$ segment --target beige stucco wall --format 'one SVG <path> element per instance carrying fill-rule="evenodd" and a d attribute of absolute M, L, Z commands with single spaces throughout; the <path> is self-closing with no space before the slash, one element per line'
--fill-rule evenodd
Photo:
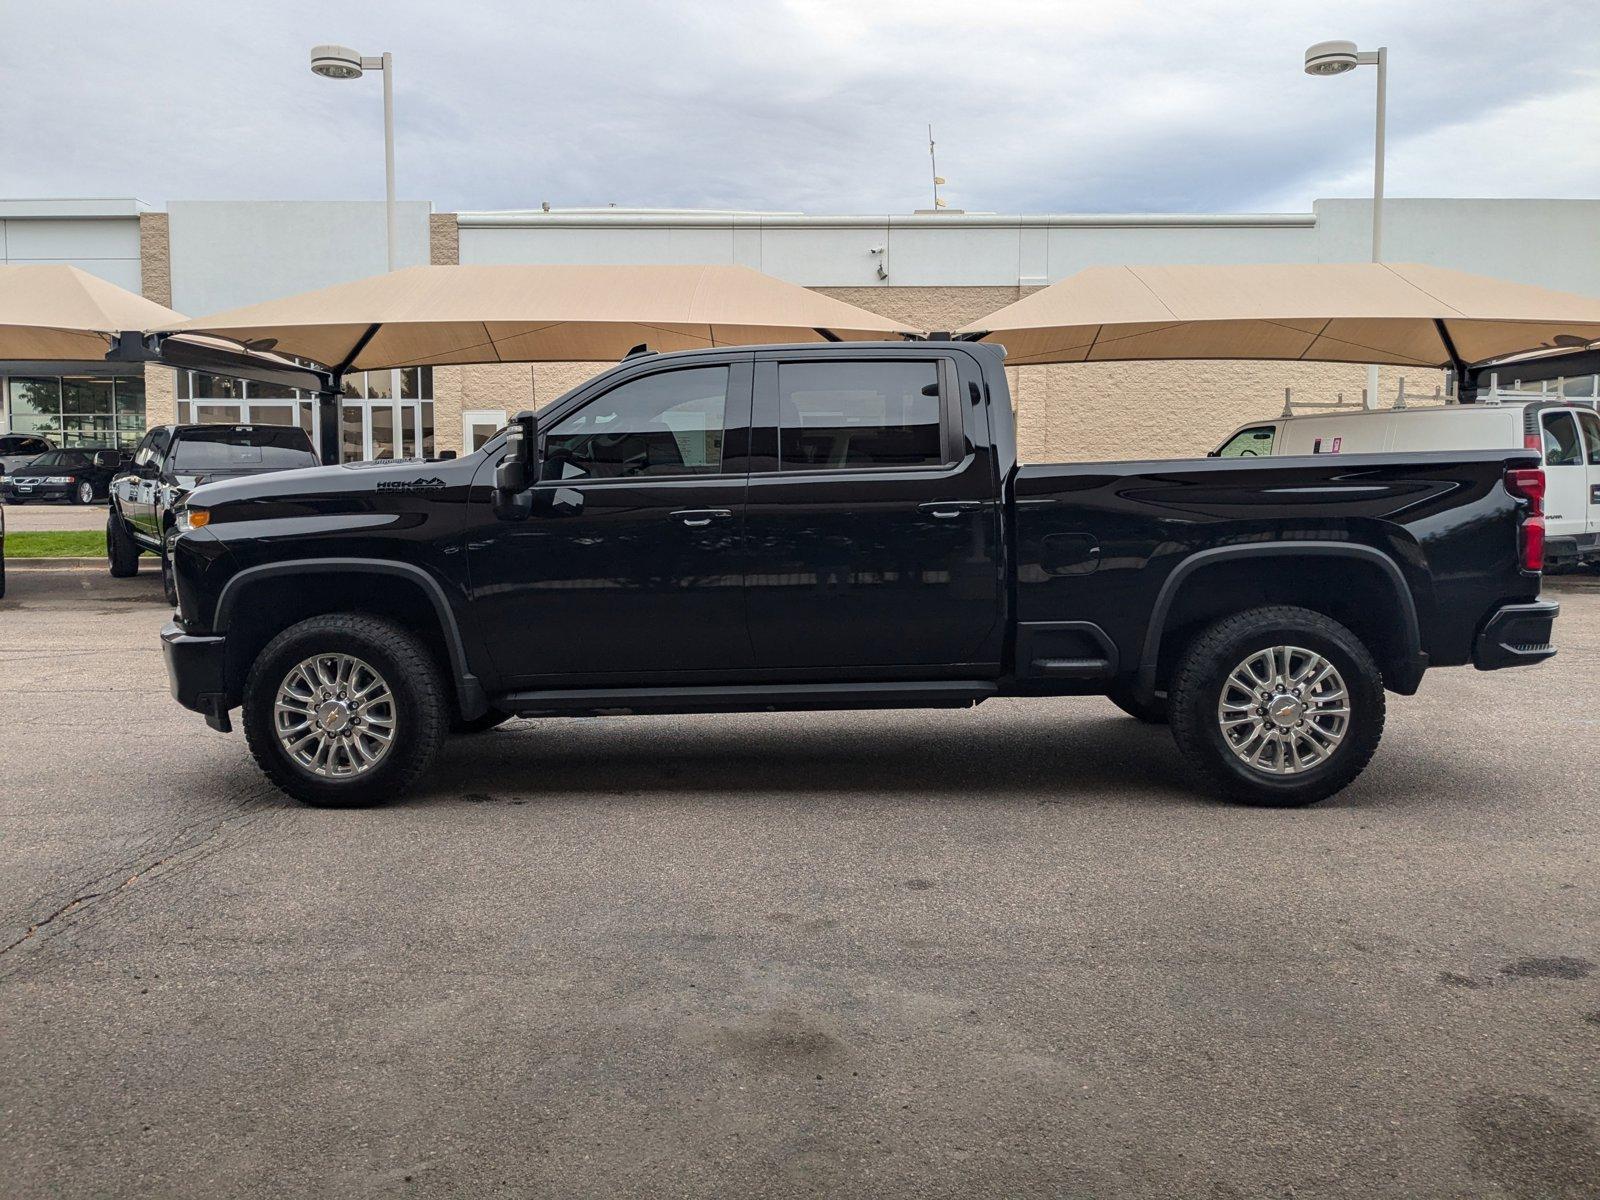
<path fill-rule="evenodd" d="M 172 302 L 170 247 L 168 214 L 155 212 L 139 213 L 139 236 L 141 267 L 141 293 L 149 300 L 170 307 Z M 146 427 L 176 421 L 175 374 L 171 369 L 147 363 L 144 370 L 146 386 Z"/>
<path fill-rule="evenodd" d="M 1135 362 L 1012 368 L 1007 371 L 1017 411 L 1019 452 L 1024 461 L 1096 461 L 1197 456 L 1215 447 L 1238 425 L 1280 414 L 1287 386 L 1297 400 L 1333 401 L 1340 392 L 1351 406 L 1359 403 L 1366 368 L 1356 365 L 1271 362 Z M 462 411 L 473 409 L 516 411 L 536 400 L 538 408 L 609 365 L 603 362 L 441 368 L 435 372 L 436 438 L 440 449 L 460 449 Z M 822 288 L 825 294 L 921 329 L 950 330 L 978 319 L 1026 294 L 1016 287 L 892 288 Z M 1380 374 L 1380 403 L 1391 403 L 1403 374 L 1409 395 L 1432 392 L 1443 380 L 1438 372 L 1385 368 Z"/>

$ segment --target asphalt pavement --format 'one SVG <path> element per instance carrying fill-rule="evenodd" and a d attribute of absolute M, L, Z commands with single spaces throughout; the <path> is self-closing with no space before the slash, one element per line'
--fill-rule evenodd
<path fill-rule="evenodd" d="M 1348 792 L 1308 811 L 1252 811 L 1193 795 L 1171 739 L 1094 699 L 990 702 L 970 711 L 525 721 L 451 744 L 426 788 L 391 807 L 343 813 L 297 808 L 263 782 L 238 735 L 218 735 L 169 699 L 155 634 L 165 616 L 152 571 L 129 581 L 94 572 L 17 572 L 0 610 L 0 1185 L 6 1197 L 751 1195 L 1594 1197 L 1600 1187 L 1600 586 L 1560 581 L 1559 658 L 1536 670 L 1432 672 L 1417 698 L 1391 698 L 1387 738 L 1370 768 Z"/>

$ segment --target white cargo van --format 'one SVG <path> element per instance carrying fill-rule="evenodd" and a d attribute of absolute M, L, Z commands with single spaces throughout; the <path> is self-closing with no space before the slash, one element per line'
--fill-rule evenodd
<path fill-rule="evenodd" d="M 1542 399 L 1521 401 L 1501 399 L 1436 407 L 1294 414 L 1241 427 L 1212 452 L 1213 457 L 1356 454 L 1442 450 L 1530 448 L 1544 451 L 1546 471 L 1547 557 L 1554 565 L 1600 561 L 1600 419 L 1592 403 Z"/>

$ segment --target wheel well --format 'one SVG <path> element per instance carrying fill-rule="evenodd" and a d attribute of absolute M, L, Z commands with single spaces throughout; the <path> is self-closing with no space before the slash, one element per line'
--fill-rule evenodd
<path fill-rule="evenodd" d="M 265 645 L 277 634 L 308 617 L 335 612 L 361 613 L 392 619 L 416 635 L 430 651 L 450 689 L 453 702 L 458 702 L 456 674 L 451 652 L 439 614 L 421 584 L 397 575 L 343 571 L 277 575 L 251 582 L 230 603 L 227 636 L 227 685 L 230 701 L 238 703 L 249 668 Z"/>
<path fill-rule="evenodd" d="M 1364 558 L 1312 555 L 1300 557 L 1290 555 L 1224 560 L 1199 567 L 1182 580 L 1167 612 L 1161 635 L 1156 668 L 1156 690 L 1164 690 L 1184 646 L 1214 620 L 1242 610 L 1268 604 L 1293 604 L 1325 615 L 1348 627 L 1370 650 L 1387 677 L 1400 675 L 1411 651 L 1409 620 L 1395 581 L 1380 563 Z"/>

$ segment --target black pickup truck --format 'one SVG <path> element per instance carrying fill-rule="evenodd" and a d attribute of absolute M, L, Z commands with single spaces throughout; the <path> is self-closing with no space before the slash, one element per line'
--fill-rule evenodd
<path fill-rule="evenodd" d="M 179 611 L 161 633 L 174 696 L 224 732 L 241 704 L 247 740 L 261 768 L 286 792 L 310 804 L 355 805 L 397 796 L 424 773 L 446 733 L 484 730 L 512 716 L 968 706 L 995 696 L 1105 694 L 1142 720 L 1167 720 L 1199 783 L 1236 800 L 1287 805 L 1309 804 L 1344 788 L 1370 761 L 1384 725 L 1385 691 L 1413 694 L 1429 666 L 1503 667 L 1548 659 L 1556 604 L 1540 601 L 1543 477 L 1536 451 L 1018 466 L 1002 352 L 979 344 L 937 341 L 637 353 L 454 462 L 351 464 L 199 486 L 180 509 L 172 552 Z"/>
<path fill-rule="evenodd" d="M 300 427 L 273 425 L 196 424 L 155 426 L 148 430 L 131 456 L 100 453 L 94 459 L 119 471 L 110 479 L 106 542 L 110 575 L 127 578 L 137 574 L 140 554 L 147 551 L 160 555 L 163 586 L 169 603 L 178 603 L 166 543 L 175 532 L 176 511 L 190 491 L 204 481 L 240 478 L 319 464 L 308 435 Z"/>

